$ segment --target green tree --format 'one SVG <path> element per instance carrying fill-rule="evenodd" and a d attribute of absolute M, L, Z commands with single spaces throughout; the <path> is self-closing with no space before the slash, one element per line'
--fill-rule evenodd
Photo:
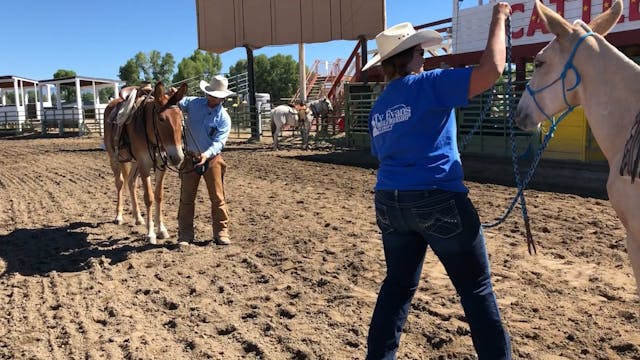
<path fill-rule="evenodd" d="M 199 50 L 194 50 L 193 54 L 187 58 L 183 58 L 177 67 L 178 69 L 177 73 L 173 76 L 173 83 L 182 82 L 180 81 L 188 80 L 190 93 L 194 93 L 198 88 L 195 80 L 207 79 L 213 75 L 219 73 L 222 67 L 222 63 L 219 55 Z"/>
<path fill-rule="evenodd" d="M 60 69 L 53 74 L 53 78 L 56 79 L 71 77 L 73 77 L 77 76 L 76 72 L 72 70 Z"/>
<path fill-rule="evenodd" d="M 103 88 L 99 90 L 99 95 L 100 103 L 104 104 L 108 103 L 110 99 L 115 97 L 114 88 L 112 87 L 106 87 L 108 88 Z"/>
<path fill-rule="evenodd" d="M 157 81 L 162 81 L 166 85 L 170 84 L 171 77 L 173 73 L 175 65 L 175 61 L 173 55 L 170 53 L 165 54 L 165 56 L 161 56 L 160 52 L 153 50 L 150 54 L 149 59 L 151 70 L 151 74 L 153 79 Z"/>
<path fill-rule="evenodd" d="M 5 101 L 6 105 L 14 105 L 16 104 L 15 99 L 15 92 L 13 91 L 4 91 Z"/>
<path fill-rule="evenodd" d="M 32 90 L 28 90 L 26 96 L 27 94 L 27 102 L 32 104 L 35 103 L 39 102 L 40 98 L 36 99 L 36 92 Z"/>
<path fill-rule="evenodd" d="M 168 85 L 173 74 L 175 63 L 174 57 L 170 52 L 163 55 L 158 50 L 151 50 L 148 55 L 142 52 L 137 53 L 122 66 L 119 69 L 119 78 L 128 85 L 138 85 L 143 81 L 156 82 L 161 81 Z"/>
<path fill-rule="evenodd" d="M 92 103 L 94 102 L 94 98 L 93 94 L 88 92 L 85 92 L 81 94 L 81 98 L 83 103 Z"/>
<path fill-rule="evenodd" d="M 247 60 L 241 59 L 242 60 L 238 60 L 236 64 L 229 67 L 229 71 L 228 76 L 230 77 L 238 75 L 242 73 L 247 72 Z"/>
<path fill-rule="evenodd" d="M 291 55 L 287 55 L 277 54 L 269 59 L 270 84 L 268 85 L 268 89 L 260 90 L 260 92 L 270 92 L 273 99 L 289 98 L 293 96 L 298 87 L 299 76 L 298 71 L 298 62 L 295 61 Z"/>
<path fill-rule="evenodd" d="M 254 57 L 255 86 L 257 92 L 270 93 L 271 99 L 278 100 L 284 98 L 291 98 L 295 93 L 298 87 L 298 62 L 295 61 L 292 56 L 288 55 L 277 54 L 270 58 L 263 54 Z M 230 66 L 228 76 L 232 77 L 247 71 L 247 60 L 240 60 L 234 65 Z"/>
<path fill-rule="evenodd" d="M 129 59 L 125 64 L 119 68 L 119 76 L 120 80 L 124 81 L 126 84 L 131 85 L 140 83 L 140 76 L 138 67 L 134 59 Z"/>
<path fill-rule="evenodd" d="M 63 102 L 76 102 L 76 97 L 75 86 L 61 86 L 61 92 L 60 97 Z M 77 76 L 76 72 L 72 70 L 60 69 L 53 74 L 53 78 L 56 79 L 66 78 L 73 77 Z"/>
<path fill-rule="evenodd" d="M 152 77 L 151 70 L 151 65 L 147 55 L 142 52 L 138 52 L 134 57 L 134 60 L 137 66 L 139 71 L 142 75 L 142 79 L 146 81 L 151 81 Z"/>

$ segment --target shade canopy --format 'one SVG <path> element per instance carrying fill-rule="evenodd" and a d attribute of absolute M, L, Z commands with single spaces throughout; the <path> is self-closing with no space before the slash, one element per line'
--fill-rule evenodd
<path fill-rule="evenodd" d="M 381 0 L 196 0 L 197 12 L 198 42 L 199 48 L 210 52 L 221 53 L 239 47 L 248 46 L 253 49 L 271 45 L 281 45 L 325 42 L 333 40 L 356 40 L 362 36 L 370 40 L 384 29 L 386 24 L 385 1 Z"/>

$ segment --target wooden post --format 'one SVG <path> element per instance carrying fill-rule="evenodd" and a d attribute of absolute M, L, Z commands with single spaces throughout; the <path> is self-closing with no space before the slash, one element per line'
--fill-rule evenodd
<path fill-rule="evenodd" d="M 305 61 L 305 52 L 304 45 L 305 44 L 301 43 L 298 45 L 299 49 L 299 71 L 300 93 L 300 99 L 304 104 L 306 101 L 306 93 L 307 91 Z"/>
<path fill-rule="evenodd" d="M 361 45 L 361 56 L 362 62 L 360 66 L 359 64 L 361 70 L 365 65 L 368 60 L 367 51 L 368 53 L 367 44 L 367 40 L 364 36 L 360 36 L 359 40 Z M 361 73 L 361 80 L 364 84 L 368 83 L 368 70 L 367 70 Z"/>
<path fill-rule="evenodd" d="M 76 104 L 78 111 L 78 135 L 80 136 L 84 135 L 83 131 L 84 117 L 83 110 L 83 106 L 81 96 L 80 79 L 76 77 L 75 82 L 76 98 Z"/>
<path fill-rule="evenodd" d="M 247 53 L 247 63 L 248 85 L 248 101 L 250 117 L 251 136 L 250 141 L 261 141 L 261 130 L 262 125 L 260 124 L 258 114 L 258 110 L 256 106 L 255 87 L 254 59 L 253 55 L 253 51 L 248 45 L 244 45 Z"/>

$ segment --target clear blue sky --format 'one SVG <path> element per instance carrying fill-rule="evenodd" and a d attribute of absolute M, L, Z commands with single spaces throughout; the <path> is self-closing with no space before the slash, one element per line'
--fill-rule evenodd
<path fill-rule="evenodd" d="M 0 76 L 13 75 L 36 80 L 50 79 L 58 69 L 72 70 L 82 76 L 117 79 L 119 68 L 140 51 L 147 53 L 152 50 L 173 54 L 177 64 L 184 58 L 190 56 L 197 47 L 197 32 L 195 0 L 122 0 L 100 1 L 74 0 L 5 0 L 1 6 L 3 39 L 0 43 Z M 406 20 L 416 25 L 452 17 L 452 0 L 386 0 L 387 27 Z M 315 59 L 332 61 L 338 58 L 347 58 L 355 46 L 355 41 L 333 41 L 328 43 L 310 44 L 305 45 L 306 63 L 311 64 Z M 254 55 L 264 54 L 270 56 L 279 53 L 292 56 L 298 61 L 298 45 L 285 46 L 273 46 L 255 50 Z M 224 73 L 239 60 L 247 58 L 245 48 L 238 48 L 221 54 Z M 477 5 L 477 0 L 467 0 L 460 3 L 462 8 Z M 375 49 L 375 42 L 370 42 L 369 49 Z"/>

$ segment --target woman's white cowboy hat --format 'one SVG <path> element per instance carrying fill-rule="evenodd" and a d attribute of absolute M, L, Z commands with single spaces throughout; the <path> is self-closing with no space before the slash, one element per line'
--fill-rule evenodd
<path fill-rule="evenodd" d="M 363 71 L 380 62 L 407 49 L 415 46 L 421 44 L 423 49 L 429 49 L 442 43 L 442 36 L 437 32 L 433 30 L 427 29 L 416 31 L 410 22 L 403 22 L 385 30 L 376 36 L 376 44 L 379 52 L 361 69 Z"/>
<path fill-rule="evenodd" d="M 227 96 L 235 94 L 234 92 L 228 90 L 228 80 L 223 76 L 219 75 L 215 75 L 208 84 L 205 80 L 200 80 L 200 88 L 207 94 L 214 97 L 219 98 L 226 98 Z"/>

